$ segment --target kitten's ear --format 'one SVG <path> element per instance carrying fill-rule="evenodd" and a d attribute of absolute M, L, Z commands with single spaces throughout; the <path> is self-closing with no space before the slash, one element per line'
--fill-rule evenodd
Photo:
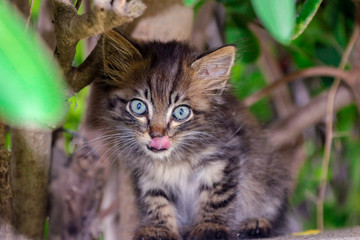
<path fill-rule="evenodd" d="M 191 64 L 191 68 L 193 68 L 195 72 L 195 79 L 202 82 L 202 85 L 208 90 L 222 90 L 226 85 L 232 67 L 234 62 L 236 50 L 235 46 L 229 45 L 230 46 L 225 46 L 203 56 L 202 56 Z"/>
<path fill-rule="evenodd" d="M 127 39 L 123 35 L 118 32 L 114 30 L 111 30 L 103 34 L 102 40 L 103 50 L 103 59 L 104 69 L 105 73 L 111 76 L 118 76 L 127 71 L 131 68 L 131 64 L 142 59 L 142 56 L 138 49 Z"/>

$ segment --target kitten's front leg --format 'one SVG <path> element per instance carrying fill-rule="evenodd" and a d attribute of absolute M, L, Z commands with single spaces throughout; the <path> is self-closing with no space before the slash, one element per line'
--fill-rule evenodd
<path fill-rule="evenodd" d="M 230 175 L 226 176 L 223 176 L 221 180 L 210 187 L 201 188 L 200 203 L 200 208 L 198 218 L 198 222 L 190 233 L 187 239 L 190 240 L 226 240 L 230 239 L 229 219 L 233 218 L 235 204 L 235 200 L 237 196 L 236 192 L 237 180 Z M 223 171 L 229 171 L 227 169 Z"/>
<path fill-rule="evenodd" d="M 267 238 L 271 236 L 272 226 L 272 225 L 269 220 L 268 220 L 264 218 L 251 218 L 253 219 L 248 219 L 244 221 L 240 224 L 240 228 L 237 234 L 237 239 L 242 239 L 261 238 Z"/>
<path fill-rule="evenodd" d="M 133 239 L 136 240 L 175 240 L 179 239 L 179 237 L 175 215 L 175 211 L 167 195 L 164 190 L 158 189 L 151 189 L 146 191 L 141 199 L 140 204 L 143 211 L 143 221 L 142 225 L 138 228 Z"/>
<path fill-rule="evenodd" d="M 226 240 L 230 239 L 230 231 L 228 227 L 228 218 L 232 218 L 229 215 L 230 209 L 235 195 L 220 195 L 213 189 L 202 193 L 203 203 L 202 201 L 201 206 L 199 217 L 200 220 L 198 222 L 192 230 L 189 235 L 188 240 Z"/>

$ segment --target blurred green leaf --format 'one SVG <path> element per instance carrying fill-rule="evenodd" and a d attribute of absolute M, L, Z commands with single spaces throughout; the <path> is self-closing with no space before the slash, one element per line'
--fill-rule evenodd
<path fill-rule="evenodd" d="M 239 99 L 243 99 L 248 96 L 255 92 L 256 92 L 266 86 L 266 82 L 263 77 L 260 71 L 256 69 L 248 68 L 245 67 L 246 65 L 240 61 L 236 61 L 232 69 L 231 79 L 230 80 L 234 89 L 234 93 Z M 264 98 L 255 104 L 251 106 L 250 110 L 260 122 L 264 123 L 268 122 L 274 117 L 272 112 L 270 103 L 268 98 Z"/>
<path fill-rule="evenodd" d="M 65 121 L 64 128 L 67 131 L 64 133 L 65 139 L 65 149 L 66 153 L 70 155 L 73 151 L 75 146 L 74 145 L 72 141 L 74 136 L 70 133 L 72 132 L 76 132 L 79 128 L 81 120 L 85 113 L 86 99 L 88 95 L 89 91 L 89 87 L 85 87 L 79 92 L 75 94 L 75 95 L 68 99 L 69 106 Z"/>
<path fill-rule="evenodd" d="M 221 1 L 224 5 L 226 9 L 227 14 L 231 14 L 235 12 L 240 15 L 242 19 L 248 22 L 249 22 L 256 18 L 256 16 L 251 3 L 250 0 L 244 0 L 240 1 L 236 0 L 219 0 L 220 3 Z"/>
<path fill-rule="evenodd" d="M 259 42 L 255 35 L 247 28 L 246 22 L 244 22 L 240 15 L 236 13 L 232 13 L 227 20 L 225 34 L 227 43 L 235 43 L 239 53 L 239 58 L 242 62 L 247 63 L 251 63 L 255 61 L 258 57 L 260 53 L 260 47 Z"/>
<path fill-rule="evenodd" d="M 0 93 L 0 115 L 8 124 L 44 127 L 52 126 L 58 123 L 62 118 L 65 112 L 66 107 L 65 102 L 65 87 L 59 71 L 45 49 L 41 46 L 36 35 L 31 29 L 25 32 L 25 25 L 23 21 L 17 14 L 15 10 L 10 7 L 6 1 L 0 1 L 0 82 L 1 86 Z"/>
<path fill-rule="evenodd" d="M 254 9 L 256 14 L 270 34 L 279 42 L 285 44 L 290 43 L 295 23 L 295 0 L 251 0 Z"/>
<path fill-rule="evenodd" d="M 296 23 L 294 33 L 291 39 L 295 39 L 300 36 L 307 27 L 315 15 L 323 0 L 306 0 L 299 14 L 296 19 Z"/>
<path fill-rule="evenodd" d="M 191 7 L 197 4 L 200 0 L 183 0 L 185 6 Z"/>

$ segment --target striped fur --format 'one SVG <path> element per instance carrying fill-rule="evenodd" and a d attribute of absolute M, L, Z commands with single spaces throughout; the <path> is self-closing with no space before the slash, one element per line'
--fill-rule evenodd
<path fill-rule="evenodd" d="M 133 44 L 116 31 L 111 31 L 103 36 L 104 62 L 103 78 L 94 81 L 93 96 L 90 102 L 91 108 L 87 117 L 87 125 L 102 130 L 104 143 L 108 148 L 108 158 L 125 160 L 128 170 L 132 174 L 138 198 L 138 205 L 142 215 L 142 223 L 133 239 L 229 239 L 274 236 L 285 231 L 287 201 L 290 184 L 289 174 L 285 163 L 268 149 L 262 133 L 254 119 L 243 106 L 231 95 L 231 87 L 227 81 L 235 55 L 235 48 L 229 45 L 202 55 L 186 44 L 174 41 L 166 43 L 152 42 Z M 159 152 L 149 150 L 148 145 L 155 130 L 157 134 L 169 136 L 171 144 L 169 149 Z M 139 99 L 147 105 L 147 115 L 139 117 L 133 114 L 129 108 L 129 104 L 133 98 Z M 182 122 L 176 121 L 172 115 L 173 110 L 182 104 L 191 107 L 191 114 L 188 119 Z"/>

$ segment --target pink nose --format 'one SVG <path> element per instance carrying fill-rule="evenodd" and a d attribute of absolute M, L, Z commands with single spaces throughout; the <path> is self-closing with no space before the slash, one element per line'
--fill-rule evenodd
<path fill-rule="evenodd" d="M 169 149 L 170 145 L 170 141 L 168 137 L 166 136 L 162 136 L 164 137 L 157 137 L 152 139 L 149 145 L 151 147 L 158 150 L 167 149 Z"/>

